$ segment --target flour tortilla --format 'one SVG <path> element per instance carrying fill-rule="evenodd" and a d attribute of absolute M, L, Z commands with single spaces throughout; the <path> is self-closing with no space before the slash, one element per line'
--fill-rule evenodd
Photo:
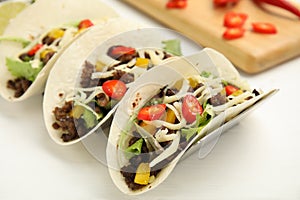
<path fill-rule="evenodd" d="M 53 110 L 57 107 L 61 107 L 65 103 L 67 96 L 60 96 L 59 94 L 68 95 L 66 94 L 72 93 L 77 83 L 78 74 L 81 73 L 83 63 L 91 56 L 97 47 L 112 36 L 123 32 L 137 29 L 142 26 L 136 22 L 130 21 L 125 18 L 117 18 L 107 21 L 106 23 L 94 26 L 84 35 L 71 44 L 60 57 L 55 64 L 49 75 L 49 77 L 45 88 L 43 105 L 44 119 L 48 133 L 53 140 L 58 144 L 63 145 L 70 145 L 75 144 L 94 132 L 98 128 L 113 114 L 114 110 L 108 114 L 106 118 L 101 121 L 97 126 L 93 128 L 90 132 L 79 138 L 65 143 L 61 138 L 62 134 L 60 130 L 57 130 L 52 127 L 54 120 Z"/>
<path fill-rule="evenodd" d="M 36 37 L 52 28 L 85 19 L 89 19 L 97 23 L 102 23 L 111 18 L 116 18 L 118 15 L 114 10 L 103 3 L 99 0 L 54 0 L 50 1 L 46 0 L 39 0 L 28 7 L 10 22 L 2 36 L 5 37 L 10 37 L 23 38 L 28 40 L 33 37 Z M 38 75 L 35 80 L 26 92 L 21 97 L 17 98 L 14 97 L 14 91 L 6 87 L 7 81 L 15 78 L 11 74 L 7 69 L 5 62 L 5 57 L 10 57 L 18 53 L 23 48 L 19 43 L 4 41 L 0 43 L 0 93 L 3 98 L 9 101 L 21 101 L 38 94 L 42 93 L 46 81 L 49 73 L 53 65 L 57 59 L 70 43 L 68 44 L 52 57 L 47 64 Z M 88 31 L 81 33 L 71 41 L 73 41 Z"/>
<path fill-rule="evenodd" d="M 162 183 L 171 173 L 176 166 L 178 162 L 188 149 L 194 144 L 201 139 L 205 139 L 205 136 L 210 136 L 209 134 L 223 125 L 226 121 L 234 117 L 244 110 L 250 107 L 261 99 L 273 92 L 264 93 L 235 107 L 228 109 L 228 112 L 223 112 L 209 122 L 196 137 L 191 140 L 185 150 L 182 151 L 174 160 L 161 170 L 161 171 L 154 181 L 141 189 L 134 191 L 128 187 L 123 176 L 120 171 L 126 161 L 122 156 L 122 151 L 120 148 L 120 140 L 122 131 L 124 130 L 133 112 L 133 102 L 136 102 L 136 95 L 139 94 L 140 99 L 138 103 L 142 105 L 161 88 L 164 86 L 182 78 L 186 78 L 193 74 L 198 73 L 204 70 L 212 73 L 227 80 L 232 82 L 241 88 L 250 90 L 250 88 L 247 82 L 242 79 L 237 71 L 229 61 L 220 53 L 210 48 L 206 48 L 198 53 L 184 58 L 176 58 L 166 63 L 164 63 L 165 67 L 161 66 L 150 71 L 140 77 L 128 91 L 123 100 L 120 104 L 113 119 L 110 130 L 106 153 L 108 167 L 111 178 L 119 190 L 128 195 L 138 195 L 153 189 Z"/>

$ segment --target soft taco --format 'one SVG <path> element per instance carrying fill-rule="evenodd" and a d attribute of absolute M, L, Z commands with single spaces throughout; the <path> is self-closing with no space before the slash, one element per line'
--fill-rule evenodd
<path fill-rule="evenodd" d="M 205 49 L 201 52 L 189 57 L 170 61 L 161 66 L 151 70 L 140 77 L 128 91 L 118 108 L 112 122 L 107 149 L 107 157 L 109 172 L 115 185 L 124 193 L 133 195 L 142 193 L 153 189 L 166 179 L 180 159 L 191 146 L 208 135 L 214 130 L 225 124 L 241 112 L 271 93 L 264 93 L 255 89 L 251 90 L 248 84 L 242 80 L 232 65 L 219 53 L 211 49 Z"/>
<path fill-rule="evenodd" d="M 0 58 L 0 93 L 7 101 L 20 101 L 34 95 L 42 92 L 50 70 L 58 57 L 68 46 L 72 42 L 90 29 L 89 28 L 95 24 L 104 22 L 108 19 L 118 15 L 109 7 L 97 0 L 90 0 L 86 1 L 80 0 L 76 1 L 66 0 L 55 0 L 50 2 L 45 0 L 39 0 L 27 8 L 11 21 L 0 40 L 0 49 L 1 53 Z"/>
<path fill-rule="evenodd" d="M 103 28 L 105 32 L 100 29 L 93 28 L 69 47 L 68 49 L 55 64 L 51 72 L 46 86 L 44 100 L 44 117 L 47 129 L 52 139 L 59 144 L 64 145 L 74 144 L 94 132 L 112 116 L 118 104 L 125 94 L 130 85 L 142 74 L 148 70 L 175 56 L 174 52 L 178 52 L 178 40 L 160 41 L 160 47 L 154 47 L 147 42 L 141 43 L 136 40 L 141 40 L 146 41 L 140 36 L 145 33 L 152 32 L 148 29 L 138 29 L 139 25 L 125 21 L 128 19 L 118 19 L 109 21 Z M 166 43 L 175 46 L 177 50 L 172 53 L 167 49 L 165 51 Z M 82 44 L 85 48 L 81 52 L 77 52 L 77 47 Z M 134 35 L 139 35 L 140 39 L 133 37 L 127 38 Z M 127 30 L 133 30 L 123 34 L 119 34 Z M 87 47 L 86 41 L 91 41 L 91 36 L 93 42 L 89 42 Z M 73 70 L 69 70 L 70 65 Z"/>

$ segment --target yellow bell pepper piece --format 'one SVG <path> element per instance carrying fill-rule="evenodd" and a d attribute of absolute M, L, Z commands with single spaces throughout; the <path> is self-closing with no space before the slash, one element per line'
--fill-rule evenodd
<path fill-rule="evenodd" d="M 104 62 L 98 61 L 97 60 L 96 65 L 95 67 L 97 72 L 102 72 L 104 68 L 106 65 L 107 64 L 102 63 Z"/>
<path fill-rule="evenodd" d="M 176 119 L 176 116 L 174 112 L 172 111 L 174 110 L 168 109 L 167 108 L 166 121 L 166 122 L 174 124 Z"/>
<path fill-rule="evenodd" d="M 139 125 L 149 133 L 153 135 L 154 135 L 156 131 L 156 127 L 152 125 L 150 125 L 142 121 Z"/>
<path fill-rule="evenodd" d="M 136 173 L 134 181 L 136 184 L 145 185 L 149 184 L 150 174 L 150 168 L 149 163 L 141 163 L 138 167 Z"/>
<path fill-rule="evenodd" d="M 45 58 L 48 53 L 53 52 L 53 50 L 51 49 L 47 49 L 43 50 L 40 54 L 40 58 L 43 59 Z"/>
<path fill-rule="evenodd" d="M 48 35 L 49 37 L 57 39 L 58 38 L 60 38 L 64 36 L 64 33 L 65 31 L 61 29 L 54 29 L 52 30 L 48 33 Z"/>
<path fill-rule="evenodd" d="M 146 68 L 148 67 L 150 60 L 146 58 L 137 58 L 136 60 L 136 64 L 135 64 L 137 67 Z"/>
<path fill-rule="evenodd" d="M 236 96 L 238 96 L 242 94 L 243 92 L 243 91 L 239 89 L 240 90 L 238 90 L 231 94 L 231 95 Z"/>
<path fill-rule="evenodd" d="M 196 80 L 192 78 L 188 78 L 189 84 L 192 88 L 195 88 L 198 84 L 197 80 Z"/>
<path fill-rule="evenodd" d="M 82 114 L 84 113 L 85 109 L 85 108 L 79 105 L 77 105 L 72 108 L 74 109 L 72 109 L 70 114 L 73 118 L 78 119 L 79 119 Z"/>

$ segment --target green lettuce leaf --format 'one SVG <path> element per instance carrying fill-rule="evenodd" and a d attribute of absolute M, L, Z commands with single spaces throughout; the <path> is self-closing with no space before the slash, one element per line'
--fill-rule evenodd
<path fill-rule="evenodd" d="M 188 141 L 196 134 L 200 132 L 209 122 L 211 119 L 210 115 L 206 112 L 205 112 L 201 115 L 197 115 L 196 118 L 196 123 L 194 127 L 186 129 L 182 129 L 181 132 L 181 133 L 186 139 Z"/>
<path fill-rule="evenodd" d="M 38 68 L 33 68 L 31 64 L 28 62 L 23 62 L 9 58 L 6 58 L 6 66 L 13 76 L 19 77 L 23 77 L 27 79 L 27 80 L 34 81 L 36 77 L 43 67 L 42 62 Z"/>
<path fill-rule="evenodd" d="M 97 123 L 97 118 L 90 110 L 86 109 L 85 109 L 83 113 L 82 118 L 84 119 L 86 127 L 89 128 L 93 128 Z"/>
<path fill-rule="evenodd" d="M 141 154 L 141 151 L 143 143 L 143 138 L 140 138 L 140 139 L 126 149 L 125 151 L 129 153 L 133 153 L 133 154 L 137 155 Z"/>
<path fill-rule="evenodd" d="M 9 41 L 18 43 L 22 44 L 23 48 L 27 46 L 32 42 L 23 38 L 13 37 L 0 37 L 0 41 Z"/>
<path fill-rule="evenodd" d="M 164 48 L 165 51 L 170 53 L 176 56 L 181 56 L 182 54 L 181 49 L 180 40 L 174 39 L 173 40 L 169 40 L 163 41 L 161 42 L 165 45 Z"/>

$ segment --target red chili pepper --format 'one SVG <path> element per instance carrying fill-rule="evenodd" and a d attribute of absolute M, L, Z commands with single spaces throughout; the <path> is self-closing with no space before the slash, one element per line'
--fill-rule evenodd
<path fill-rule="evenodd" d="M 255 2 L 260 3 L 265 3 L 275 6 L 279 7 L 288 11 L 296 15 L 296 16 L 300 17 L 300 10 L 295 6 L 287 0 L 254 0 Z"/>
<path fill-rule="evenodd" d="M 31 48 L 28 52 L 27 54 L 30 56 L 34 56 L 37 51 L 41 48 L 42 48 L 43 44 L 37 44 Z"/>
<path fill-rule="evenodd" d="M 227 40 L 231 40 L 243 37 L 244 35 L 245 29 L 241 28 L 242 27 L 238 27 L 236 28 L 227 28 L 223 34 L 223 38 Z"/>
<path fill-rule="evenodd" d="M 276 29 L 275 25 L 271 24 L 272 23 L 258 22 L 254 22 L 256 23 L 252 23 L 252 29 L 254 32 L 266 34 L 275 34 L 277 33 L 277 29 Z"/>
<path fill-rule="evenodd" d="M 238 27 L 242 27 L 247 19 L 248 17 L 248 15 L 244 13 L 229 12 L 225 14 L 224 19 L 224 26 L 230 28 Z"/>
<path fill-rule="evenodd" d="M 83 20 L 79 23 L 78 28 L 79 29 L 89 28 L 90 27 L 94 25 L 89 19 L 84 19 L 86 20 Z"/>
<path fill-rule="evenodd" d="M 230 5 L 234 5 L 238 3 L 240 1 L 238 0 L 214 0 L 213 3 L 215 7 L 225 7 Z"/>
<path fill-rule="evenodd" d="M 187 4 L 187 0 L 169 0 L 166 5 L 166 7 L 170 9 L 171 8 L 177 8 L 181 9 L 186 8 Z"/>

